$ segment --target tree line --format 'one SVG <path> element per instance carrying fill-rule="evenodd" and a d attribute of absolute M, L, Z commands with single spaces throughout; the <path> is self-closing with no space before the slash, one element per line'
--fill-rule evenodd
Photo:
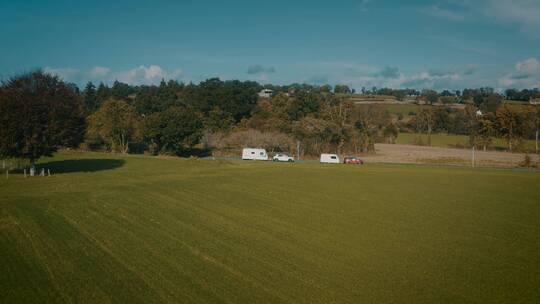
<path fill-rule="evenodd" d="M 495 138 L 502 138 L 506 140 L 507 151 L 523 151 L 524 139 L 535 139 L 536 143 L 535 153 L 538 153 L 538 144 L 540 125 L 540 106 L 521 107 L 514 105 L 501 103 L 496 106 L 491 105 L 483 110 L 473 104 L 469 104 L 463 109 L 458 109 L 447 107 L 426 107 L 406 121 L 398 121 L 398 127 L 402 131 L 416 132 L 427 135 L 427 142 L 418 143 L 431 145 L 431 133 L 443 133 L 469 136 L 469 145 L 486 150 L 492 146 Z"/>
<path fill-rule="evenodd" d="M 426 133 L 443 132 L 470 135 L 471 144 L 487 147 L 494 136 L 507 138 L 509 150 L 514 150 L 520 139 L 538 136 L 538 108 L 524 110 L 502 104 L 503 97 L 490 89 L 465 90 L 459 93 L 427 91 L 402 90 L 403 94 L 410 96 L 417 94 L 429 104 L 446 97 L 468 98 L 472 101 L 464 110 L 447 107 L 425 107 L 407 119 L 393 116 L 382 105 L 358 106 L 343 97 L 355 91 L 344 85 L 339 86 L 295 84 L 284 86 L 262 85 L 252 81 L 209 79 L 197 84 L 184 84 L 173 80 L 163 81 L 158 85 L 146 85 L 134 86 L 116 81 L 111 85 L 89 83 L 81 90 L 76 86 L 41 71 L 35 71 L 5 80 L 0 87 L 0 157 L 28 159 L 33 162 L 62 148 L 77 148 L 113 151 L 123 153 L 139 153 L 185 155 L 204 153 L 227 154 L 236 153 L 243 146 L 263 147 L 271 151 L 283 151 L 307 155 L 316 155 L 323 152 L 354 153 L 374 151 L 374 144 L 378 142 L 394 143 L 400 131 L 413 131 Z M 270 98 L 262 98 L 257 95 L 264 87 L 275 92 Z"/>
<path fill-rule="evenodd" d="M 480 99 L 490 98 L 526 102 L 533 100 L 540 99 L 540 88 L 517 90 L 519 89 L 508 89 L 501 93 L 497 92 L 492 88 L 488 87 L 480 88 L 467 88 L 463 90 L 443 90 L 439 92 L 434 90 L 426 89 L 422 90 L 410 89 L 402 89 L 380 88 L 374 87 L 367 90 L 364 86 L 359 93 L 369 96 L 377 95 L 382 96 L 393 96 L 397 101 L 402 101 L 407 98 L 411 98 L 418 101 L 423 101 L 430 104 L 439 103 L 449 104 L 450 103 L 466 103 L 470 102 L 481 103 Z M 353 94 L 357 92 L 345 85 L 337 85 L 334 89 L 335 94 Z"/>

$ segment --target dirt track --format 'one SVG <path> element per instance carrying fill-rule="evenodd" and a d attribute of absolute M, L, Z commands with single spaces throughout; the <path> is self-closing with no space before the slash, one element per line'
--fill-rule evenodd
<path fill-rule="evenodd" d="M 434 147 L 429 147 L 409 145 L 376 144 L 376 153 L 363 155 L 362 158 L 367 162 L 402 163 L 429 164 L 452 165 L 471 166 L 472 162 L 472 151 L 467 149 L 458 149 Z M 501 167 L 508 168 L 519 167 L 525 158 L 525 154 L 490 151 L 476 151 L 475 156 L 476 162 L 476 166 L 491 167 Z M 540 158 L 538 155 L 530 154 L 531 159 L 534 164 L 540 165 Z"/>

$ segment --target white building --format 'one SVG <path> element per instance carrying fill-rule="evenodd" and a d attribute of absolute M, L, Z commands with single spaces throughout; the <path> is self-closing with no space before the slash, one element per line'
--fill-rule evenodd
<path fill-rule="evenodd" d="M 272 96 L 273 92 L 273 90 L 268 89 L 264 89 L 262 90 L 258 93 L 259 97 L 264 98 L 270 98 Z"/>

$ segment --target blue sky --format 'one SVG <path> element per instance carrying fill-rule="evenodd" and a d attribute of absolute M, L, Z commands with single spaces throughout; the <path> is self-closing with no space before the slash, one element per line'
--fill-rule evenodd
<path fill-rule="evenodd" d="M 54 1 L 34 0 L 18 1 L 0 0 L 0 78 L 37 68 L 57 74 L 68 81 L 83 84 L 89 80 L 111 82 L 116 79 L 132 84 L 158 83 L 162 78 L 198 82 L 207 78 L 254 80 L 264 83 L 286 84 L 294 82 L 346 84 L 356 88 L 369 87 L 456 89 L 485 86 L 501 89 L 509 87 L 540 87 L 540 0 L 487 0 L 395 1 L 389 0 L 275 1 Z"/>

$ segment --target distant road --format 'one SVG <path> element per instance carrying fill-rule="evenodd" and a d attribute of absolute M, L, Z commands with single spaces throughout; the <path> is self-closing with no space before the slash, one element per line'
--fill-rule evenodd
<path fill-rule="evenodd" d="M 376 153 L 358 155 L 367 163 L 384 163 L 407 164 L 438 165 L 447 166 L 462 166 L 467 167 L 472 166 L 472 149 L 447 148 L 398 144 L 375 144 Z M 480 167 L 503 168 L 515 168 L 520 167 L 520 163 L 524 161 L 526 153 L 513 153 L 494 151 L 485 151 L 477 150 L 475 153 L 475 166 Z M 242 161 L 241 157 L 206 157 L 205 160 L 217 160 Z M 309 157 L 298 161 L 297 159 L 296 163 L 318 163 L 318 159 L 313 157 Z M 534 164 L 540 164 L 540 155 L 528 154 Z M 265 162 L 263 161 L 246 161 L 244 162 Z M 283 163 L 287 165 L 294 165 L 294 163 Z"/>

